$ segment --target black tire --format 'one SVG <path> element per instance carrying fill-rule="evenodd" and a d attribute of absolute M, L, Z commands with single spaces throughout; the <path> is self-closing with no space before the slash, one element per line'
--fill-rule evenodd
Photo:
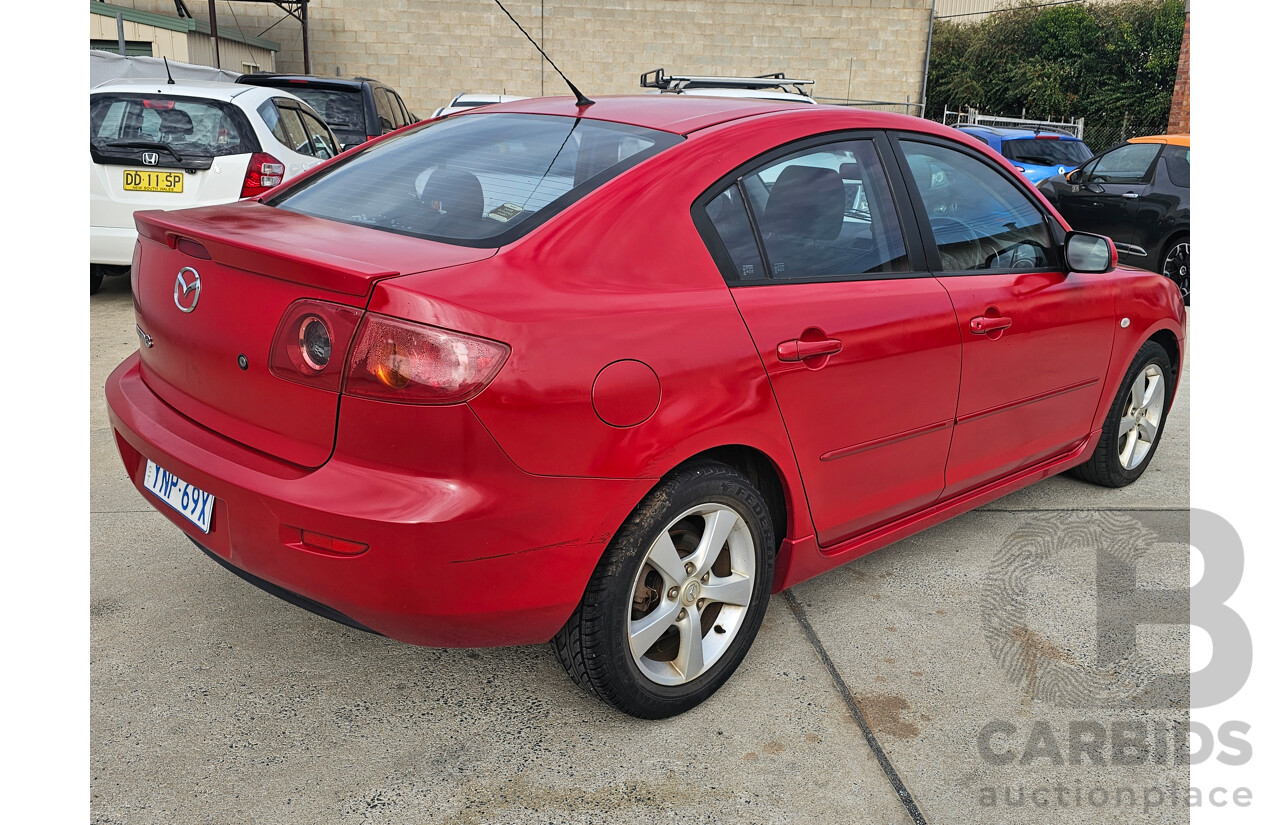
<path fill-rule="evenodd" d="M 1091 483 L 1111 487 L 1123 487 L 1137 480 L 1147 468 L 1156 452 L 1167 419 L 1173 391 L 1172 369 L 1168 354 L 1163 347 L 1149 340 L 1140 348 L 1124 378 L 1105 420 L 1099 442 L 1090 460 L 1070 471 L 1076 476 Z M 1163 395 L 1158 423 L 1155 427 L 1155 434 L 1141 458 L 1126 467 L 1123 438 L 1130 428 L 1122 427 L 1135 407 L 1133 389 L 1140 375 L 1147 374 L 1148 368 L 1158 369 L 1163 383 Z M 1153 398 L 1137 408 L 1144 410 L 1150 409 Z M 1147 415 L 1132 418 L 1136 423 L 1140 417 L 1149 420 Z"/>
<path fill-rule="evenodd" d="M 102 267 L 90 264 L 90 294 L 93 295 L 99 291 L 105 277 L 105 273 Z"/>
<path fill-rule="evenodd" d="M 563 667 L 579 686 L 619 710 L 639 718 L 656 719 L 679 715 L 704 701 L 731 677 L 753 642 L 767 607 L 773 579 L 775 536 L 766 501 L 745 476 L 727 465 L 705 460 L 674 471 L 644 498 L 613 538 L 588 583 L 579 606 L 551 642 Z M 714 586 L 740 576 L 739 567 L 749 556 L 754 564 L 748 605 L 697 598 L 713 592 Z M 679 586 L 661 570 L 672 568 L 649 560 L 659 558 L 658 542 L 665 532 L 678 553 L 676 568 L 706 557 L 706 575 L 695 573 Z M 632 654 L 632 631 L 646 619 L 678 610 L 682 621 L 669 624 L 643 653 Z M 679 665 L 687 640 L 698 646 L 698 661 L 704 661 L 707 646 L 723 645 L 714 657 L 706 656 L 704 668 L 682 683 Z M 709 552 L 685 554 L 689 542 L 700 542 L 716 518 L 734 525 L 718 548 L 708 535 Z M 688 515 L 695 509 L 708 510 L 710 516 Z M 739 582 L 740 595 L 745 598 L 746 584 Z M 680 683 L 662 684 L 663 677 Z M 664 651 L 673 657 L 663 662 Z M 729 635 L 724 643 L 716 635 Z"/>
<path fill-rule="evenodd" d="M 1175 282 L 1181 290 L 1185 306 L 1189 306 L 1190 300 L 1190 273 L 1189 250 L 1189 236 L 1184 235 L 1173 238 L 1163 254 L 1161 260 L 1161 273 Z"/>

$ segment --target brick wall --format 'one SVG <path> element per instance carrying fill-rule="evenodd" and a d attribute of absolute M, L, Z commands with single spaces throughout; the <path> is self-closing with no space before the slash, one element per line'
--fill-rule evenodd
<path fill-rule="evenodd" d="M 817 81 L 812 90 L 817 97 L 919 102 L 931 0 L 560 0 L 503 0 L 505 6 L 587 96 L 639 92 L 639 74 L 662 66 L 669 73 L 752 75 L 776 71 Z M 564 84 L 491 0 L 313 0 L 310 6 L 312 73 L 372 76 L 394 86 L 417 115 L 425 116 L 460 91 L 537 95 L 568 94 Z M 217 1 L 219 29 L 259 34 L 286 15 L 271 4 Z M 276 70 L 302 72 L 303 64 L 300 24 L 289 18 L 262 35 L 282 43 Z M 116 4 L 173 16 L 171 0 L 115 0 Z M 192 13 L 207 21 L 207 1 L 187 0 Z"/>
<path fill-rule="evenodd" d="M 1190 14 L 1188 13 L 1185 21 L 1179 62 L 1172 102 L 1168 127 L 1168 134 L 1190 134 Z"/>

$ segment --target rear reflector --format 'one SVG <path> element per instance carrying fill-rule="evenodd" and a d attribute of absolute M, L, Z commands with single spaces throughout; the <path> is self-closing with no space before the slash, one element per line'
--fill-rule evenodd
<path fill-rule="evenodd" d="M 337 538 L 306 530 L 302 530 L 301 535 L 302 543 L 304 547 L 324 552 L 345 555 L 355 555 L 368 550 L 368 544 Z"/>
<path fill-rule="evenodd" d="M 452 404 L 469 400 L 491 382 L 503 365 L 511 350 L 503 343 L 367 312 L 353 344 L 344 393 L 366 398 L 416 404 Z"/>

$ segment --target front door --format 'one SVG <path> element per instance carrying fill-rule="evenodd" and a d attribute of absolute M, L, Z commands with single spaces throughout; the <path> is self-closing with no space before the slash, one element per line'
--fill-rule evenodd
<path fill-rule="evenodd" d="M 1088 438 L 1109 362 L 1114 331 L 1109 280 L 1066 272 L 1059 253 L 1059 237 L 1038 204 L 1013 178 L 977 154 L 927 139 L 902 139 L 896 141 L 911 178 L 930 262 L 953 303 L 962 338 L 963 368 L 943 497 L 961 493 L 1070 449 Z"/>

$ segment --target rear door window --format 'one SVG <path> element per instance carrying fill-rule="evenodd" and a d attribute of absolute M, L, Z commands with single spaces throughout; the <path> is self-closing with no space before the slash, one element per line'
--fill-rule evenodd
<path fill-rule="evenodd" d="M 158 165 L 180 167 L 186 162 L 204 158 L 205 164 L 186 163 L 207 168 L 208 158 L 250 153 L 258 150 L 257 141 L 246 119 L 235 106 L 221 101 L 162 95 L 120 94 L 98 94 L 91 97 L 90 123 L 92 152 L 99 162 L 137 162 L 141 151 L 154 151 L 160 156 Z"/>

